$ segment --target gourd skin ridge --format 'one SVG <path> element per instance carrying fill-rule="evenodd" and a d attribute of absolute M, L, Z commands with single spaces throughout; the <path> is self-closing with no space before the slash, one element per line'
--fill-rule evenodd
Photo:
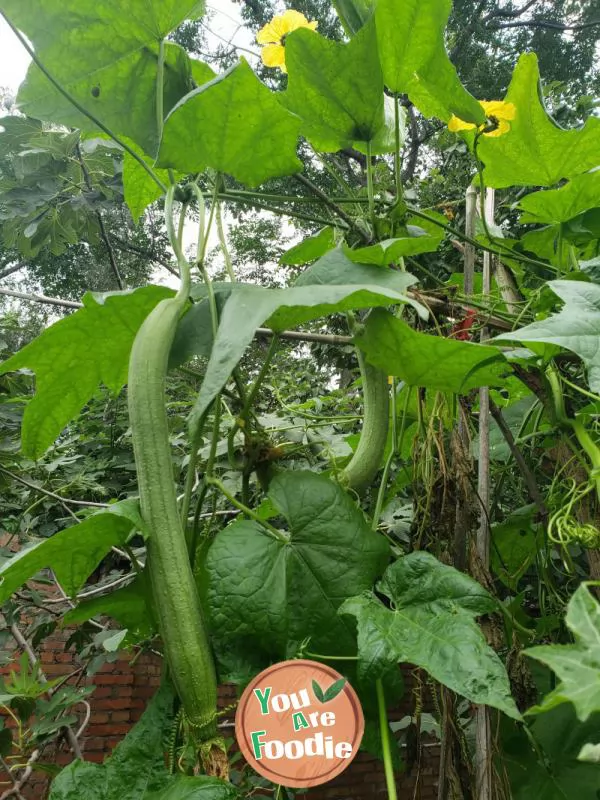
<path fill-rule="evenodd" d="M 128 393 L 128 402 L 139 488 L 141 515 L 150 533 L 147 543 L 147 563 L 159 629 L 171 678 L 181 701 L 186 718 L 207 737 L 214 735 L 217 688 L 215 669 L 205 622 L 189 559 L 183 527 L 179 516 L 168 432 L 166 409 L 165 380 L 169 353 L 177 324 L 185 299 L 176 297 L 161 301 L 145 320 L 135 339 L 130 359 Z"/>

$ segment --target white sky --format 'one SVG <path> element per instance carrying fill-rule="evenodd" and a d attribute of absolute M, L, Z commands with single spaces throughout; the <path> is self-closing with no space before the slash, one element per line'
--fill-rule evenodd
<path fill-rule="evenodd" d="M 259 48 L 251 39 L 249 32 L 241 27 L 240 16 L 240 7 L 231 0 L 213 0 L 207 4 L 207 10 L 211 16 L 206 21 L 206 25 L 214 35 L 214 42 L 217 43 L 223 40 L 257 52 Z M 25 76 L 29 60 L 28 56 L 4 20 L 0 17 L 0 88 L 7 88 L 12 94 L 16 94 L 19 85 Z M 244 49 L 240 51 L 252 62 L 250 54 Z"/>

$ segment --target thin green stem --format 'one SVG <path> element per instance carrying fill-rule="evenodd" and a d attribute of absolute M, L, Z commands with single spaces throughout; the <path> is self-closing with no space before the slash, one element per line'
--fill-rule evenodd
<path fill-rule="evenodd" d="M 394 168 L 396 192 L 396 203 L 400 203 L 403 198 L 403 192 L 401 172 L 402 164 L 401 154 L 400 127 L 400 108 L 399 99 L 396 94 L 394 97 L 394 112 L 395 134 Z"/>
<path fill-rule="evenodd" d="M 547 270 L 549 266 L 548 263 L 527 257 L 513 251 L 509 248 L 505 248 L 506 252 L 501 252 L 475 239 L 470 237 L 460 230 L 452 226 L 442 222 L 438 219 L 428 215 L 420 210 L 410 206 L 406 209 L 413 215 L 428 221 L 433 224 L 444 229 L 460 240 L 467 242 L 475 247 L 493 254 L 500 258 L 504 258 L 509 257 L 516 261 L 542 267 Z M 502 245 L 495 240 L 499 247 Z"/>
<path fill-rule="evenodd" d="M 307 657 L 319 660 L 325 661 L 329 660 L 336 661 L 357 661 L 359 656 L 336 656 L 319 654 L 306 651 L 305 654 Z"/>
<path fill-rule="evenodd" d="M 207 480 L 208 485 L 214 486 L 228 499 L 231 504 L 270 533 L 278 540 L 284 543 L 288 543 L 288 539 L 283 532 L 277 529 L 266 520 L 263 519 L 251 509 L 239 501 L 230 493 L 219 479 L 212 477 L 208 477 Z"/>
<path fill-rule="evenodd" d="M 383 686 L 381 679 L 376 679 L 376 689 L 379 719 L 381 743 L 382 747 L 385 777 L 388 796 L 388 800 L 397 800 L 397 793 L 393 767 L 390 743 L 390 732 L 386 710 L 385 697 Z"/>
<path fill-rule="evenodd" d="M 98 118 L 79 103 L 52 75 L 40 60 L 25 38 L 0 8 L 0 16 L 4 19 L 28 54 L 40 70 L 65 99 L 73 105 L 77 110 L 91 121 L 136 160 L 163 192 L 166 192 L 166 187 L 143 158 L 121 139 L 109 128 L 101 122 Z"/>
<path fill-rule="evenodd" d="M 391 400 L 392 432 L 391 447 L 384 468 L 377 495 L 376 503 L 371 526 L 373 531 L 377 531 L 382 511 L 389 474 L 392 463 L 396 455 L 397 437 L 396 398 L 396 386 L 394 378 L 391 378 Z M 405 403 L 404 416 L 406 416 L 407 405 L 410 392 L 407 392 Z"/>
<path fill-rule="evenodd" d="M 245 198 L 228 193 L 220 193 L 219 196 L 222 199 L 249 204 L 270 212 L 274 213 L 280 216 L 287 216 L 318 224 L 329 226 L 336 223 L 331 219 L 306 214 L 288 209 L 284 209 L 250 198 Z M 347 227 L 345 223 L 342 226 L 341 222 L 338 227 Z"/>
<path fill-rule="evenodd" d="M 223 223 L 221 207 L 220 201 L 217 201 L 216 214 L 216 221 L 218 234 L 220 245 L 224 260 L 227 273 L 231 282 L 235 283 L 236 279 L 231 256 L 227 243 Z"/>
<path fill-rule="evenodd" d="M 164 74 L 165 52 L 165 41 L 161 38 L 159 46 L 156 81 L 156 118 L 158 137 L 159 143 L 162 137 L 164 118 Z"/>
<path fill-rule="evenodd" d="M 180 231 L 175 231 L 173 216 L 173 208 L 174 196 L 176 187 L 172 184 L 167 191 L 165 203 L 165 223 L 170 244 L 175 254 L 180 273 L 181 283 L 177 295 L 178 297 L 189 296 L 189 292 L 191 287 L 191 273 L 190 266 L 183 252 L 180 237 Z"/>
<path fill-rule="evenodd" d="M 371 224 L 373 228 L 373 234 L 375 231 L 375 205 L 374 194 L 373 175 L 372 152 L 372 145 L 370 140 L 368 139 L 366 149 L 367 191 L 368 197 L 369 213 Z"/>

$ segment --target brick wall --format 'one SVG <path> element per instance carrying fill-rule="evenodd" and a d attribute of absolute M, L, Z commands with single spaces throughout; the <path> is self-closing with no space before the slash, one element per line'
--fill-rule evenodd
<path fill-rule="evenodd" d="M 101 762 L 109 755 L 141 715 L 148 701 L 159 685 L 161 668 L 160 658 L 144 653 L 132 665 L 125 655 L 113 663 L 105 664 L 93 678 L 86 679 L 82 684 L 96 687 L 89 698 L 91 714 L 81 745 L 84 756 L 88 761 Z M 303 796 L 310 800 L 370 800 L 386 797 L 385 782 L 381 761 L 361 752 L 344 773 L 330 783 L 309 791 Z M 419 773 L 419 791 L 415 794 L 417 775 L 397 775 L 399 797 L 437 800 L 436 778 L 439 754 L 437 747 L 428 746 L 424 748 Z M 42 667 L 49 679 L 70 674 L 76 667 L 74 655 L 64 652 L 64 637 L 56 636 L 45 640 L 39 651 Z M 47 797 L 48 777 L 35 772 L 21 792 L 25 800 L 40 800 Z M 58 752 L 45 752 L 42 760 L 63 765 L 69 763 L 73 756 L 66 744 L 62 744 Z M 235 700 L 234 686 L 223 686 L 220 691 L 220 705 L 225 708 Z M 406 704 L 391 715 L 392 719 L 400 719 L 409 712 Z M 11 784 L 5 783 L 7 775 L 0 775 L 0 795 Z"/>

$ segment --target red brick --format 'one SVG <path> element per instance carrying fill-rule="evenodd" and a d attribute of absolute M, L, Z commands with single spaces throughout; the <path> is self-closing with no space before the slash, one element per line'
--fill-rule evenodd
<path fill-rule="evenodd" d="M 94 682 L 99 685 L 128 684 L 132 683 L 133 676 L 125 674 L 97 674 L 94 678 Z"/>
<path fill-rule="evenodd" d="M 121 723 L 108 723 L 106 724 L 93 726 L 93 731 L 96 736 L 114 736 L 120 734 L 124 735 L 128 733 L 131 727 L 130 725 Z"/>
<path fill-rule="evenodd" d="M 120 698 L 108 697 L 102 699 L 95 703 L 95 707 L 104 710 L 115 710 L 130 709 L 135 701 L 127 698 Z"/>

